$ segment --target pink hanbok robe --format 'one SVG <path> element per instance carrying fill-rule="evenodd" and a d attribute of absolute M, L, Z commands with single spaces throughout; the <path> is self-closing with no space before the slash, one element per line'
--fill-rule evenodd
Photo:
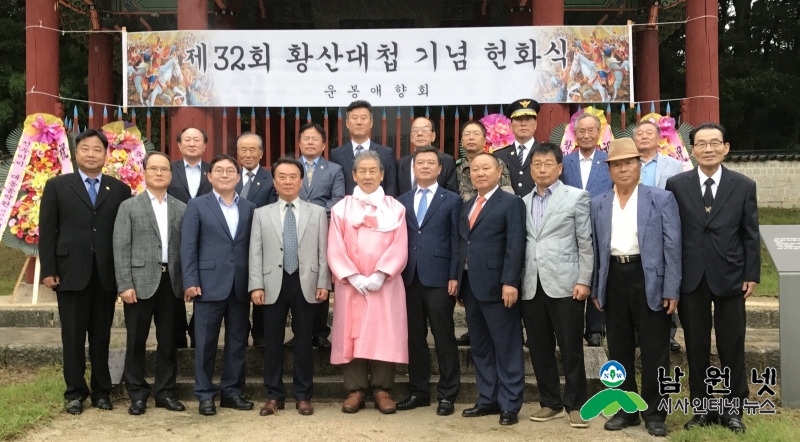
<path fill-rule="evenodd" d="M 405 286 L 401 274 L 407 263 L 407 235 L 404 206 L 392 197 L 384 196 L 384 204 L 396 215 L 399 226 L 391 231 L 383 232 L 373 230 L 377 225 L 374 206 L 366 206 L 351 196 L 347 196 L 332 208 L 327 253 L 328 263 L 334 279 L 335 289 L 331 359 L 331 364 L 345 364 L 357 358 L 399 363 L 408 363 L 408 336 Z M 348 282 L 347 277 L 358 274 L 368 277 L 378 270 L 389 275 L 379 290 L 362 295 Z M 355 225 L 363 218 L 363 225 Z"/>

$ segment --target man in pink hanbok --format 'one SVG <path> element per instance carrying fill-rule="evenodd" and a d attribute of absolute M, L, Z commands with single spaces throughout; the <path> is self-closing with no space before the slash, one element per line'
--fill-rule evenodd
<path fill-rule="evenodd" d="M 364 392 L 371 388 L 374 393 L 375 406 L 383 414 L 395 413 L 396 407 L 390 396 L 394 383 L 396 363 L 408 363 L 408 339 L 405 288 L 400 274 L 406 265 L 408 251 L 404 206 L 393 198 L 385 195 L 380 183 L 383 179 L 384 171 L 380 158 L 375 152 L 366 151 L 354 158 L 353 175 L 356 186 L 352 196 L 347 196 L 332 208 L 328 244 L 328 263 L 335 282 L 335 295 L 332 337 L 331 363 L 340 365 L 348 395 L 341 410 L 346 413 L 355 413 L 366 405 Z"/>

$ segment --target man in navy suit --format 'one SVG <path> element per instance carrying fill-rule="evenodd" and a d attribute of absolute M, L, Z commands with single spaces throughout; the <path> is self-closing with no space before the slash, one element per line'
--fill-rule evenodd
<path fill-rule="evenodd" d="M 181 130 L 177 137 L 178 147 L 183 158 L 172 162 L 172 178 L 167 190 L 169 195 L 186 204 L 193 198 L 204 195 L 210 192 L 212 187 L 207 178 L 208 170 L 208 163 L 202 161 L 202 156 L 205 151 L 208 140 L 208 136 L 203 130 L 191 127 L 187 127 Z M 178 302 L 177 307 L 174 311 L 175 335 L 174 340 L 176 348 L 187 348 L 186 334 L 188 333 L 193 345 L 194 337 L 194 328 L 192 320 L 187 323 L 185 302 Z"/>
<path fill-rule="evenodd" d="M 416 187 L 397 198 L 406 208 L 406 223 L 408 231 L 408 263 L 402 274 L 406 288 L 406 302 L 408 322 L 410 396 L 397 404 L 397 410 L 410 410 L 420 406 L 430 406 L 430 355 L 427 342 L 429 320 L 435 343 L 440 375 L 437 391 L 438 404 L 437 414 L 441 416 L 451 415 L 454 411 L 454 403 L 459 391 L 460 372 L 453 316 L 457 292 L 457 272 L 459 241 L 458 228 L 462 202 L 460 195 L 439 186 L 437 178 L 442 168 L 440 151 L 432 146 L 421 146 L 414 151 L 413 159 Z"/>
<path fill-rule="evenodd" d="M 253 202 L 259 208 L 277 201 L 277 195 L 273 183 L 273 178 L 271 172 L 262 168 L 260 164 L 264 148 L 262 138 L 258 135 L 251 132 L 245 132 L 239 136 L 236 143 L 238 160 L 242 168 L 240 173 L 241 179 L 236 186 L 236 191 L 240 197 Z M 253 341 L 253 346 L 264 346 L 263 305 L 253 304 L 251 333 Z"/>
<path fill-rule="evenodd" d="M 521 196 L 529 194 L 533 189 L 535 185 L 530 172 L 531 150 L 540 143 L 534 139 L 534 133 L 537 127 L 537 118 L 540 106 L 537 101 L 530 99 L 520 99 L 510 104 L 506 111 L 511 121 L 511 128 L 515 136 L 515 142 L 505 148 L 494 151 L 494 155 L 503 161 L 507 165 L 515 194 Z"/>
<path fill-rule="evenodd" d="M 207 416 L 216 414 L 215 397 L 222 391 L 221 407 L 250 411 L 254 404 L 241 397 L 245 379 L 245 357 L 249 327 L 248 261 L 251 225 L 255 204 L 239 196 L 235 190 L 240 178 L 238 162 L 230 155 L 219 155 L 211 161 L 209 179 L 213 188 L 212 192 L 189 202 L 185 211 L 181 239 L 181 259 L 184 288 L 184 299 L 194 301 L 196 351 L 195 356 L 195 380 L 194 393 L 199 401 L 199 414 Z M 224 362 L 220 387 L 212 383 L 220 329 L 223 318 L 225 322 Z"/>
<path fill-rule="evenodd" d="M 608 326 L 607 339 L 609 358 L 618 362 L 626 369 L 625 381 L 617 388 L 626 391 L 637 392 L 635 369 L 636 337 L 640 341 L 642 397 L 647 404 L 647 409 L 641 413 L 650 435 L 666 437 L 666 410 L 660 409 L 659 404 L 663 397 L 659 392 L 659 370 L 668 376 L 670 315 L 677 309 L 681 279 L 681 229 L 677 201 L 669 191 L 639 184 L 641 171 L 640 154 L 631 138 L 621 138 L 611 142 L 608 157 L 610 175 L 616 187 L 592 199 L 591 212 L 594 241 L 595 269 L 591 296 L 598 310 L 604 310 Z M 619 430 L 640 424 L 639 412 L 629 413 L 621 410 L 604 425 L 605 430 Z"/>
<path fill-rule="evenodd" d="M 613 188 L 606 161 L 608 155 L 598 148 L 601 124 L 597 117 L 588 113 L 583 113 L 575 123 L 575 137 L 578 146 L 577 150 L 565 156 L 563 160 L 563 170 L 560 180 L 567 185 L 588 191 L 591 197 L 595 197 Z M 589 346 L 600 347 L 605 320 L 603 314 L 591 306 L 587 304 L 585 320 L 585 338 Z"/>
<path fill-rule="evenodd" d="M 369 150 L 377 152 L 384 167 L 384 180 L 380 183 L 386 195 L 391 196 L 397 196 L 397 177 L 393 149 L 371 142 L 370 138 L 373 125 L 372 107 L 368 101 L 358 100 L 351 103 L 347 109 L 346 126 L 350 135 L 351 141 L 330 151 L 330 161 L 341 166 L 345 181 L 345 194 L 351 196 L 356 185 L 353 176 L 353 167 L 355 156 L 364 151 Z"/>
<path fill-rule="evenodd" d="M 479 154 L 470 163 L 471 179 L 479 194 L 462 205 L 459 228 L 460 240 L 458 268 L 459 294 L 464 303 L 471 341 L 471 347 L 479 396 L 474 407 L 463 410 L 462 416 L 470 418 L 500 413 L 500 425 L 512 425 L 518 423 L 518 414 L 522 406 L 524 383 L 524 361 L 522 345 L 521 310 L 518 302 L 522 270 L 525 257 L 526 229 L 525 206 L 521 198 L 502 191 L 498 185 L 503 169 L 497 158 L 489 154 Z"/>

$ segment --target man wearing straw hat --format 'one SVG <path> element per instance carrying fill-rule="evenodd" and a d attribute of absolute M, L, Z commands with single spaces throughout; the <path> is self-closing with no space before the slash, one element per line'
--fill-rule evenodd
<path fill-rule="evenodd" d="M 611 142 L 607 161 L 614 188 L 592 199 L 591 210 L 594 252 L 596 263 L 591 296 L 596 307 L 605 312 L 609 358 L 618 362 L 625 368 L 626 378 L 618 389 L 636 392 L 635 359 L 637 335 L 640 341 L 642 396 L 648 407 L 642 413 L 649 435 L 666 436 L 666 411 L 658 408 L 662 397 L 659 391 L 659 369 L 666 373 L 669 357 L 670 315 L 677 309 L 681 276 L 681 231 L 678 207 L 674 196 L 668 191 L 640 184 L 641 156 L 631 138 L 621 138 Z M 618 430 L 641 424 L 639 413 L 627 413 L 621 410 L 604 425 L 605 430 Z"/>

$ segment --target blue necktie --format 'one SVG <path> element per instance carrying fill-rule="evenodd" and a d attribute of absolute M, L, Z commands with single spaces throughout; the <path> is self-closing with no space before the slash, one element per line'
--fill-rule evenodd
<path fill-rule="evenodd" d="M 88 191 L 89 196 L 93 206 L 96 204 L 97 195 L 97 191 L 95 188 L 95 184 L 99 182 L 99 179 L 95 178 L 90 178 L 86 177 L 85 182 L 89 184 Z"/>
<path fill-rule="evenodd" d="M 418 226 L 421 226 L 425 216 L 428 207 L 427 194 L 429 191 L 429 189 L 421 189 L 420 191 L 422 195 L 421 196 L 419 204 L 417 211 L 417 216 Z"/>
<path fill-rule="evenodd" d="M 289 202 L 286 206 L 286 212 L 284 220 L 283 234 L 284 252 L 283 264 L 284 270 L 287 274 L 293 274 L 299 268 L 298 253 L 298 241 L 297 234 L 296 219 L 292 210 L 293 204 Z"/>

